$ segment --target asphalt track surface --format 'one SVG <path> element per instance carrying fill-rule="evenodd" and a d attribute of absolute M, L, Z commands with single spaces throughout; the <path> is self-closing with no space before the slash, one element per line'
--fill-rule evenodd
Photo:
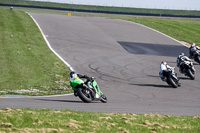
<path fill-rule="evenodd" d="M 154 113 L 174 115 L 200 115 L 200 65 L 195 63 L 196 75 L 196 79 L 192 80 L 179 73 L 176 67 L 176 71 L 180 77 L 182 86 L 176 89 L 169 86 L 164 82 L 161 81 L 158 75 L 159 66 L 162 60 L 166 60 L 170 66 L 176 66 L 176 59 L 179 53 L 182 52 L 188 54 L 188 48 L 178 42 L 155 31 L 140 25 L 126 21 L 102 18 L 93 18 L 58 15 L 31 13 L 31 15 L 39 24 L 51 45 L 54 50 L 79 73 L 95 77 L 102 91 L 104 92 L 108 99 L 108 103 L 102 103 L 98 101 L 90 103 L 84 103 L 78 98 L 72 95 L 51 97 L 39 97 L 17 98 L 0 98 L 0 108 L 4 108 L 8 107 L 13 108 L 39 108 L 62 109 L 67 109 L 94 112 L 109 112 L 132 113 Z"/>

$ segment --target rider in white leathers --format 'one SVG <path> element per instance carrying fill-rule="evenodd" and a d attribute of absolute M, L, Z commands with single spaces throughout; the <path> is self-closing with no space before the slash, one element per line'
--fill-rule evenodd
<path fill-rule="evenodd" d="M 177 58 L 177 67 L 179 67 L 179 70 L 182 74 L 183 72 L 183 68 L 185 63 L 187 62 L 191 62 L 191 61 L 188 57 L 183 54 L 185 53 L 180 53 L 178 57 Z"/>
<path fill-rule="evenodd" d="M 195 43 L 192 43 L 190 48 L 189 49 L 189 58 L 193 58 L 193 53 L 198 50 L 200 50 L 200 48 L 197 47 Z"/>
<path fill-rule="evenodd" d="M 166 61 L 162 61 L 160 65 L 159 71 L 159 75 L 162 81 L 166 81 L 167 79 L 163 74 L 164 71 L 168 71 L 167 68 L 174 68 L 170 66 L 169 66 Z"/>

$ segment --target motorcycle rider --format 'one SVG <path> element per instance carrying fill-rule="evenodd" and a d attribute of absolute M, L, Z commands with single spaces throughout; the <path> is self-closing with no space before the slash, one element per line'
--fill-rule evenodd
<path fill-rule="evenodd" d="M 160 65 L 159 74 L 160 77 L 162 81 L 166 81 L 167 79 L 166 75 L 164 74 L 169 71 L 166 69 L 168 68 L 174 68 L 170 66 L 169 66 L 166 61 L 162 61 Z"/>
<path fill-rule="evenodd" d="M 95 77 L 89 77 L 86 75 L 77 74 L 76 72 L 72 71 L 70 73 L 70 84 L 71 82 L 71 81 L 76 80 L 80 80 L 81 82 L 85 82 L 80 78 L 85 78 L 86 79 L 85 83 L 87 84 L 89 81 L 93 82 L 94 78 Z M 77 96 L 77 94 L 76 89 L 72 89 L 74 90 L 74 95 Z M 84 87 L 88 87 L 84 84 L 83 85 Z"/>
<path fill-rule="evenodd" d="M 193 58 L 193 54 L 196 50 L 200 50 L 200 48 L 197 47 L 195 43 L 192 43 L 190 48 L 189 49 L 189 58 Z"/>
<path fill-rule="evenodd" d="M 183 73 L 184 65 L 187 61 L 191 62 L 191 61 L 188 57 L 183 54 L 185 53 L 180 53 L 178 57 L 177 58 L 177 67 L 179 67 L 179 71 L 182 73 Z"/>
<path fill-rule="evenodd" d="M 160 65 L 159 73 L 161 80 L 167 82 L 167 77 L 166 77 L 168 73 L 168 68 L 172 70 L 173 72 L 175 67 L 172 67 L 168 65 L 166 61 L 162 61 Z M 178 78 L 177 77 L 178 82 L 178 86 L 181 86 L 181 83 L 180 83 Z M 175 72 L 176 78 L 177 76 Z"/>

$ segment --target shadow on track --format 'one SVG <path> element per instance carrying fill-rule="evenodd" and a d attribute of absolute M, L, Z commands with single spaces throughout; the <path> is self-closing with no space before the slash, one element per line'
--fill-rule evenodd
<path fill-rule="evenodd" d="M 46 99 L 35 99 L 35 100 L 48 101 L 62 102 L 76 103 L 84 103 L 82 101 L 68 100 L 60 100 Z"/>
<path fill-rule="evenodd" d="M 148 75 L 146 76 L 150 77 L 161 78 L 159 76 L 155 75 Z"/>
<path fill-rule="evenodd" d="M 74 103 L 84 103 L 86 102 L 81 101 L 69 100 L 60 100 L 46 99 L 36 99 L 34 100 L 46 101 L 50 101 L 61 102 Z M 93 101 L 90 103 L 88 104 L 94 103 L 102 103 L 98 101 Z M 86 103 L 87 104 L 89 103 Z"/>
<path fill-rule="evenodd" d="M 194 61 L 193 60 L 193 65 L 198 66 L 200 65 Z"/>
<path fill-rule="evenodd" d="M 136 84 L 130 83 L 130 85 L 144 86 L 156 87 L 161 88 L 171 88 L 171 86 L 167 85 L 163 85 L 149 84 Z"/>
<path fill-rule="evenodd" d="M 118 42 L 125 50 L 131 54 L 138 54 L 147 55 L 164 56 L 177 57 L 179 53 L 184 52 L 187 56 L 188 50 L 188 48 L 182 45 L 177 45 L 161 44 L 144 43 L 136 42 L 128 42 L 118 41 Z"/>
<path fill-rule="evenodd" d="M 179 79 L 184 80 L 192 80 L 188 77 L 179 77 Z"/>

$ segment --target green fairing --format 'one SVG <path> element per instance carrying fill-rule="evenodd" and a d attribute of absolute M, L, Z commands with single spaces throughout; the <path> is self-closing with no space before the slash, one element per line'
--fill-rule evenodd
<path fill-rule="evenodd" d="M 94 79 L 93 84 L 93 88 L 94 86 L 95 90 L 99 95 L 100 97 L 101 95 L 100 89 L 96 81 Z"/>
<path fill-rule="evenodd" d="M 79 79 L 77 79 L 75 80 L 70 81 L 70 86 L 71 84 L 72 88 L 74 88 L 78 85 L 82 84 L 84 82 Z"/>
<path fill-rule="evenodd" d="M 71 85 L 73 89 L 77 87 L 77 85 L 82 85 L 80 84 L 85 83 L 80 79 L 78 77 L 78 79 L 70 81 L 70 85 Z M 100 89 L 96 81 L 94 80 L 92 85 L 95 90 L 99 95 L 100 97 L 101 95 Z"/>

